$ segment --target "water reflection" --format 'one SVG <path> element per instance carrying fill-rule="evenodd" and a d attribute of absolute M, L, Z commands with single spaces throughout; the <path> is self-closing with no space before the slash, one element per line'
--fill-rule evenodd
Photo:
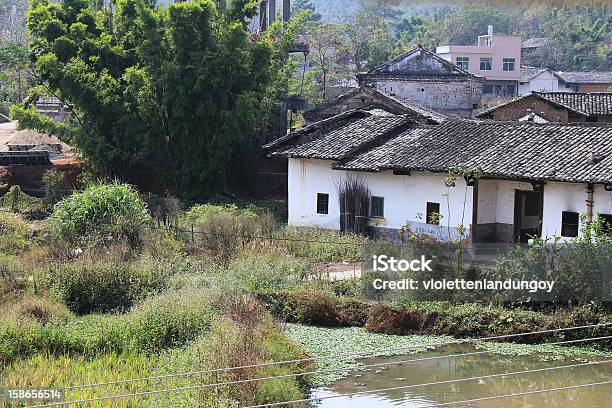
<path fill-rule="evenodd" d="M 473 399 L 483 397 L 524 392 L 612 380 L 612 363 L 515 375 L 395 390 L 360 396 L 334 398 L 321 401 L 314 406 L 322 408 L 386 408 L 391 407 L 418 408 L 440 403 Z M 340 380 L 328 387 L 316 390 L 311 397 L 319 397 L 416 384 L 479 376 L 576 364 L 585 361 L 575 356 L 552 360 L 546 355 L 514 356 L 495 354 L 482 354 L 470 356 L 412 362 L 399 365 L 395 364 L 353 372 L 349 377 Z M 559 408 L 598 408 L 611 406 L 612 385 L 607 384 L 600 386 L 477 402 L 452 406 L 457 407 L 503 408 L 534 407 Z M 436 350 L 419 354 L 417 358 L 475 351 L 473 344 L 444 346 Z M 361 363 L 368 364 L 405 360 L 413 357 L 397 356 L 396 357 L 363 359 Z M 588 361 L 605 360 L 606 358 L 589 357 Z"/>

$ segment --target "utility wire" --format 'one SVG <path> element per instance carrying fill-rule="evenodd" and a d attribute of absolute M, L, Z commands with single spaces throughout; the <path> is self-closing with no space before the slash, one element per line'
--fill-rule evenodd
<path fill-rule="evenodd" d="M 553 371 L 563 369 L 606 364 L 612 362 L 612 359 L 606 360 L 574 364 L 561 366 L 501 373 L 490 375 L 472 377 L 441 381 L 386 388 L 352 393 L 348 393 L 316 398 L 311 398 L 264 404 L 246 407 L 243 408 L 259 408 L 286 405 L 294 403 L 311 402 L 347 396 L 362 395 L 378 392 L 382 392 L 420 387 L 445 384 L 500 377 L 504 376 Z M 143 396 L 173 392 L 201 389 L 210 387 L 209 383 L 204 385 L 198 385 L 146 391 L 82 399 L 29 406 L 25 408 L 40 408 L 58 406 L 63 406 L 73 404 L 139 396 Z"/>
<path fill-rule="evenodd" d="M 605 360 L 603 361 L 582 363 L 571 365 L 544 368 L 540 369 L 525 370 L 513 372 L 457 379 L 416 384 L 404 386 L 391 387 L 350 393 L 346 393 L 320 397 L 272 403 L 260 404 L 242 408 L 263 408 L 286 405 L 295 403 L 312 402 L 336 398 L 357 396 L 383 392 L 408 389 L 412 388 L 454 383 L 461 382 L 502 377 L 512 375 L 526 374 L 551 371 L 567 368 L 572 368 L 584 366 L 611 363 L 612 360 Z"/>
<path fill-rule="evenodd" d="M 450 402 L 446 403 L 441 403 L 433 405 L 429 405 L 421 408 L 431 408 L 445 406 L 483 401 L 496 399 L 509 398 L 528 395 L 551 392 L 582 388 L 608 384 L 612 384 L 612 381 L 604 381 L 602 382 L 593 383 L 587 384 L 583 384 L 571 386 L 560 387 L 548 389 L 523 392 L 478 398 L 467 400 Z"/>
<path fill-rule="evenodd" d="M 387 348 L 372 352 L 351 353 L 328 355 L 263 363 L 221 368 L 205 370 L 191 371 L 179 373 L 130 379 L 88 384 L 65 387 L 59 389 L 64 391 L 76 389 L 136 382 L 143 381 L 148 381 L 187 376 L 225 372 L 252 368 L 256 368 L 315 361 L 342 358 L 340 357 L 360 358 L 375 357 L 388 352 L 392 352 L 412 350 L 422 348 L 433 347 L 503 339 L 538 334 L 602 327 L 612 326 L 612 322 L 591 325 L 577 326 L 566 328 L 552 329 L 512 334 L 495 336 L 473 339 L 463 339 L 454 341 L 433 343 L 392 348 Z M 580 340 L 572 340 L 571 342 L 605 339 L 611 336 Z M 557 342 L 551 344 L 561 344 L 566 342 Z"/>

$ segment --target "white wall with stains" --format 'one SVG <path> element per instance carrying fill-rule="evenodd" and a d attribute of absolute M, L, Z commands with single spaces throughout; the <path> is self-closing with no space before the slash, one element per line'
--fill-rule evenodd
<path fill-rule="evenodd" d="M 456 187 L 448 189 L 444 184 L 446 173 L 414 172 L 410 175 L 395 175 L 389 171 L 377 173 L 365 172 L 353 173 L 359 175 L 368 186 L 372 196 L 384 197 L 384 218 L 372 219 L 371 225 L 384 228 L 399 229 L 408 224 L 413 231 L 433 235 L 444 240 L 448 238 L 449 226 L 452 240 L 458 237 L 456 227 L 461 224 L 469 230 L 472 213 L 472 187 L 467 187 L 464 180 L 456 180 Z M 348 172 L 331 169 L 332 162 L 320 160 L 288 159 L 288 197 L 289 225 L 302 226 L 316 226 L 332 229 L 339 229 L 339 206 L 336 185 Z M 440 226 L 430 225 L 425 223 L 427 202 L 439 203 L 442 217 Z M 317 193 L 329 193 L 329 214 L 317 214 Z"/>

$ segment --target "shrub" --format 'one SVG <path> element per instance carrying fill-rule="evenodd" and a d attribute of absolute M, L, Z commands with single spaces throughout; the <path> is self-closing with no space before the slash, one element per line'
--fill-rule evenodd
<path fill-rule="evenodd" d="M 0 214 L 0 253 L 16 254 L 25 251 L 30 245 L 30 240 L 32 236 L 32 230 L 26 221 L 20 216 L 16 214 L 2 211 Z"/>
<path fill-rule="evenodd" d="M 298 286 L 302 278 L 305 278 L 308 272 L 308 266 L 306 262 L 297 259 L 290 256 L 263 254 L 259 254 L 241 257 L 231 262 L 228 267 L 227 271 L 231 278 L 235 278 L 242 289 L 248 292 L 253 292 L 268 289 L 287 289 Z"/>
<path fill-rule="evenodd" d="M 212 217 L 222 214 L 233 216 L 244 216 L 248 218 L 257 218 L 258 215 L 254 208 L 250 207 L 244 208 L 240 208 L 234 204 L 199 204 L 191 207 L 185 214 L 185 221 L 190 224 L 199 224 L 207 221 Z"/>
<path fill-rule="evenodd" d="M 74 316 L 64 304 L 42 297 L 26 296 L 11 304 L 6 307 L 3 313 L 5 317 L 21 323 L 39 323 L 43 325 L 50 323 L 64 323 L 73 318 Z"/>
<path fill-rule="evenodd" d="M 354 234 L 343 234 L 337 231 L 318 228 L 297 228 L 289 227 L 280 236 L 281 240 L 278 245 L 282 246 L 288 253 L 294 256 L 321 262 L 328 261 L 362 260 L 363 259 L 363 246 L 370 242 L 367 238 Z"/>
<path fill-rule="evenodd" d="M 45 187 L 44 188 L 45 193 L 41 203 L 46 210 L 51 210 L 56 203 L 60 201 L 65 194 L 65 179 L 66 177 L 64 172 L 53 170 L 48 170 L 43 173 L 42 178 Z"/>
<path fill-rule="evenodd" d="M 167 270 L 149 265 L 140 265 L 112 259 L 92 260 L 84 259 L 69 263 L 58 263 L 49 265 L 49 273 L 47 277 L 52 292 L 56 298 L 66 304 L 74 312 L 80 315 L 97 312 L 122 311 L 127 309 L 140 299 L 144 299 L 147 295 L 158 292 L 164 287 Z"/>
<path fill-rule="evenodd" d="M 398 335 L 414 334 L 421 329 L 423 321 L 423 316 L 417 311 L 400 308 L 394 308 L 381 304 L 374 307 L 370 312 L 365 325 L 366 330 L 371 332 Z"/>
<path fill-rule="evenodd" d="M 254 244 L 262 243 L 261 237 L 271 237 L 275 228 L 275 222 L 271 214 L 258 215 L 248 210 L 237 210 L 232 205 L 228 211 L 225 206 L 202 205 L 208 210 L 202 215 L 198 217 L 196 226 L 197 242 L 196 247 L 205 250 L 226 261 L 232 257 L 240 250 Z"/>
<path fill-rule="evenodd" d="M 65 198 L 56 205 L 50 218 L 52 230 L 61 238 L 72 244 L 87 244 L 102 240 L 125 240 L 133 247 L 139 245 L 144 228 L 149 224 L 151 219 L 137 191 L 132 186 L 115 182 L 108 184 L 97 184 L 89 187 L 83 191 L 74 193 L 70 196 Z"/>

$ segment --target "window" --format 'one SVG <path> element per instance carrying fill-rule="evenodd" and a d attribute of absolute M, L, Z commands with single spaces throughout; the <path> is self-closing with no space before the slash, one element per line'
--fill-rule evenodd
<path fill-rule="evenodd" d="M 563 211 L 562 215 L 561 236 L 566 237 L 577 237 L 579 228 L 579 214 L 576 212 L 571 212 Z"/>
<path fill-rule="evenodd" d="M 373 196 L 371 197 L 370 216 L 372 217 L 376 217 L 383 218 L 384 216 L 384 198 L 382 197 Z"/>
<path fill-rule="evenodd" d="M 505 87 L 505 95 L 509 96 L 514 95 L 515 95 L 515 86 L 511 84 L 507 84 Z"/>
<path fill-rule="evenodd" d="M 426 223 L 428 224 L 432 224 L 439 225 L 440 217 L 440 204 L 438 203 L 431 202 L 427 202 L 426 211 Z"/>
<path fill-rule="evenodd" d="M 486 94 L 492 94 L 493 92 L 493 86 L 489 84 L 485 84 L 484 86 L 483 84 L 483 93 Z"/>
<path fill-rule="evenodd" d="M 515 59 L 513 58 L 503 58 L 502 63 L 503 61 L 503 63 L 502 67 L 503 71 L 515 71 Z"/>
<path fill-rule="evenodd" d="M 492 70 L 492 58 L 480 58 L 480 70 Z"/>
<path fill-rule="evenodd" d="M 468 70 L 469 64 L 469 57 L 457 57 L 456 60 L 456 65 L 460 68 L 465 69 L 463 70 Z"/>
<path fill-rule="evenodd" d="M 317 213 L 320 214 L 328 214 L 329 196 L 329 194 L 325 193 L 318 193 L 317 196 Z"/>
<path fill-rule="evenodd" d="M 603 225 L 602 226 L 603 231 L 607 233 L 612 233 L 612 214 L 599 214 L 599 218 L 601 219 Z"/>

